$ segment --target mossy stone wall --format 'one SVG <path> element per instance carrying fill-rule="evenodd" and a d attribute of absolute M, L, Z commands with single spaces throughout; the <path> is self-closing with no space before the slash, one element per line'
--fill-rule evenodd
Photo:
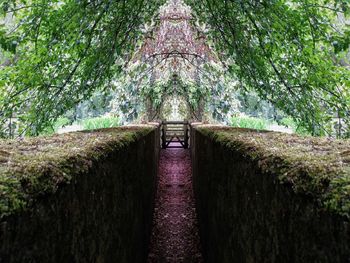
<path fill-rule="evenodd" d="M 99 131 L 100 136 L 94 132 L 89 134 L 83 133 L 77 136 L 97 136 L 93 148 L 101 154 L 97 159 L 91 158 L 89 168 L 72 175 L 70 180 L 59 185 L 54 193 L 35 194 L 35 200 L 30 202 L 24 207 L 2 217 L 0 229 L 0 262 L 8 263 L 13 262 L 36 262 L 41 263 L 55 262 L 59 263 L 90 262 L 102 263 L 115 262 L 122 263 L 145 262 L 152 223 L 152 218 L 158 163 L 159 132 L 157 127 L 133 127 L 126 136 L 125 131 L 116 129 L 112 131 Z M 106 135 L 111 143 L 114 139 L 118 146 L 104 151 L 98 139 Z M 82 147 L 84 152 L 84 144 L 76 147 Z"/>
<path fill-rule="evenodd" d="M 316 198 L 320 194 L 299 191 L 297 186 L 291 182 L 284 181 L 278 173 L 283 170 L 285 156 L 274 148 L 275 155 L 265 153 L 265 160 L 260 153 L 253 156 L 252 152 L 266 152 L 272 149 L 263 149 L 252 143 L 244 142 L 246 138 L 256 138 L 258 132 L 254 131 L 224 129 L 227 134 L 237 133 L 230 138 L 220 132 L 221 128 L 199 125 L 194 127 L 191 132 L 193 173 L 193 179 L 203 252 L 206 262 L 218 262 L 222 263 L 245 262 L 350 262 L 350 224 L 344 210 L 340 212 L 330 208 Z M 267 158 L 272 158 L 280 169 L 270 170 L 266 166 Z M 260 136 L 262 140 L 267 136 L 271 137 L 280 135 L 269 134 Z M 277 139 L 272 143 L 271 148 L 277 147 Z M 296 178 L 293 173 L 289 179 Z"/>

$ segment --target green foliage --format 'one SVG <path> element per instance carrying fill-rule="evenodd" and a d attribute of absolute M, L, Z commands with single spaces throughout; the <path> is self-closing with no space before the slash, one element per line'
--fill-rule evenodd
<path fill-rule="evenodd" d="M 350 38 L 350 31 L 347 25 L 338 18 L 340 13 L 347 19 L 350 11 L 348 1 L 332 0 L 223 1 L 219 0 L 206 0 L 202 1 L 186 0 L 196 13 L 196 22 L 208 24 L 210 38 L 207 43 L 216 50 L 229 73 L 215 84 L 210 75 L 219 75 L 216 68 L 207 64 L 196 83 L 180 83 L 174 92 L 174 85 L 148 86 L 125 79 L 122 89 L 126 90 L 123 111 L 133 116 L 137 115 L 133 109 L 139 107 L 138 97 L 154 106 L 155 116 L 165 98 L 175 93 L 185 98 L 191 113 L 199 115 L 205 101 L 210 104 L 212 113 L 219 119 L 230 111 L 232 89 L 226 84 L 233 80 L 239 82 L 238 88 L 247 91 L 254 90 L 261 99 L 269 102 L 294 120 L 298 127 L 304 127 L 314 135 L 325 135 L 334 133 L 334 116 L 342 120 L 336 135 L 350 136 L 350 115 L 349 62 L 347 57 Z M 147 1 L 143 0 L 115 1 L 33 0 L 29 2 L 23 1 L 2 0 L 0 4 L 1 15 L 13 16 L 12 27 L 1 25 L 0 30 L 0 49 L 12 55 L 10 60 L 0 66 L 0 128 L 6 127 L 9 119 L 15 117 L 20 124 L 18 134 L 37 135 L 48 127 L 53 126 L 56 119 L 81 102 L 90 98 L 95 90 L 108 90 L 116 80 L 122 77 L 123 68 L 142 41 L 141 26 L 151 21 L 156 21 L 155 13 L 164 1 Z"/>
<path fill-rule="evenodd" d="M 14 53 L 15 53 L 17 45 L 18 44 L 14 37 L 13 39 L 7 37 L 6 34 L 6 30 L 2 27 L 5 27 L 0 25 L 0 46 L 4 51 L 8 51 Z"/>
<path fill-rule="evenodd" d="M 269 123 L 267 120 L 260 118 L 251 117 L 247 116 L 240 116 L 238 117 L 232 117 L 231 120 L 230 125 L 234 127 L 245 128 L 249 128 L 259 130 L 266 130 L 268 127 Z"/>
<path fill-rule="evenodd" d="M 239 79 L 244 89 L 254 89 L 260 97 L 270 102 L 305 127 L 314 135 L 332 134 L 333 129 L 329 123 L 334 116 L 340 114 L 349 130 L 350 118 L 349 70 L 341 65 L 338 53 L 348 50 L 349 44 L 349 32 L 346 25 L 337 20 L 338 12 L 348 17 L 350 4 L 346 1 L 299 0 L 291 1 L 284 0 L 272 1 L 232 1 L 206 0 L 201 2 L 188 0 L 197 14 L 198 21 L 211 25 L 211 37 L 222 60 L 227 62 L 231 75 Z"/>
<path fill-rule="evenodd" d="M 150 20 L 162 1 L 146 1 L 142 0 L 120 1 L 79 1 L 34 0 L 29 2 L 6 1 L 2 2 L 3 12 L 7 14 L 15 14 L 17 27 L 14 32 L 6 31 L 6 37 L 1 33 L 1 44 L 7 49 L 6 45 L 15 35 L 20 40 L 16 48 L 16 64 L 1 69 L 0 74 L 1 85 L 0 94 L 0 126 L 15 113 L 24 125 L 21 134 L 36 135 L 46 127 L 52 125 L 55 119 L 85 99 L 89 98 L 95 89 L 108 87 L 111 80 L 119 76 L 128 54 L 132 53 L 140 35 L 140 26 Z"/>
<path fill-rule="evenodd" d="M 306 129 L 304 127 L 300 126 L 290 117 L 286 117 L 279 121 L 279 124 L 287 127 L 292 129 L 296 134 L 303 135 L 310 135 L 310 132 Z"/>
<path fill-rule="evenodd" d="M 51 135 L 55 133 L 61 128 L 71 124 L 71 122 L 68 118 L 64 117 L 61 117 L 57 119 L 52 126 L 46 128 L 39 134 L 42 135 Z"/>
<path fill-rule="evenodd" d="M 103 128 L 110 128 L 120 126 L 120 119 L 116 117 L 97 117 L 95 118 L 85 119 L 78 122 L 84 129 L 85 130 L 91 130 Z"/>

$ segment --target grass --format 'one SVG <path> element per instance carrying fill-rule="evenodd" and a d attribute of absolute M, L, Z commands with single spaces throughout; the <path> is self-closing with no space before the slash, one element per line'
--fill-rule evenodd
<path fill-rule="evenodd" d="M 232 116 L 230 125 L 234 127 L 243 128 L 247 128 L 259 130 L 263 130 L 267 129 L 269 125 L 269 121 L 261 118 L 258 118 L 246 116 L 240 116 L 238 117 L 233 117 Z"/>
<path fill-rule="evenodd" d="M 83 128 L 85 130 L 92 130 L 104 128 L 109 128 L 116 127 L 120 126 L 120 119 L 117 117 L 98 117 L 94 118 L 84 119 L 78 122 Z"/>
<path fill-rule="evenodd" d="M 55 123 L 50 127 L 46 128 L 40 135 L 46 136 L 48 135 L 52 135 L 58 132 L 59 129 L 70 125 L 77 125 L 81 126 L 81 130 L 93 130 L 107 128 L 119 127 L 120 125 L 120 119 L 117 117 L 110 117 L 104 116 L 106 117 L 99 117 L 83 119 L 72 123 L 72 121 L 67 118 L 63 117 L 57 119 Z"/>
<path fill-rule="evenodd" d="M 298 126 L 296 122 L 290 117 L 283 118 L 283 119 L 278 122 L 272 121 L 266 119 L 247 116 L 240 116 L 236 117 L 232 117 L 231 120 L 230 126 L 235 127 L 241 128 L 245 128 L 259 130 L 267 130 L 271 124 L 276 124 L 290 129 L 295 133 L 299 135 L 312 135 L 306 129 L 300 126 Z"/>

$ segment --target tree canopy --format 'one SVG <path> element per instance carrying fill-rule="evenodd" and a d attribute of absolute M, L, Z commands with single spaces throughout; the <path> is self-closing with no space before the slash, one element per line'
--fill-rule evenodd
<path fill-rule="evenodd" d="M 349 75 L 347 59 L 347 51 L 349 44 L 349 31 L 346 19 L 349 12 L 347 1 L 322 1 L 318 0 L 288 1 L 217 1 L 207 0 L 200 4 L 192 2 L 193 7 L 203 20 L 212 26 L 211 34 L 216 43 L 216 48 L 226 59 L 231 60 L 228 64 L 229 72 L 240 80 L 244 88 L 254 88 L 260 96 L 266 99 L 298 120 L 315 134 L 322 134 L 329 133 L 332 118 L 339 117 L 345 121 L 347 128 L 349 124 Z"/>
<path fill-rule="evenodd" d="M 133 0 L 129 1 L 86 1 L 66 0 L 62 1 L 50 0 L 36 0 L 32 1 L 3 1 L 2 6 L 3 12 L 8 16 L 13 16 L 13 24 L 9 27 L 3 26 L 1 38 L 2 49 L 16 53 L 9 57 L 8 65 L 1 68 L 0 115 L 3 122 L 14 114 L 24 123 L 23 129 L 29 134 L 36 134 L 55 118 L 84 99 L 90 96 L 93 90 L 100 88 L 108 88 L 110 82 L 120 74 L 128 54 L 131 54 L 140 36 L 140 26 L 152 18 L 160 3 L 156 1 Z"/>
<path fill-rule="evenodd" d="M 91 96 L 94 91 L 119 87 L 128 94 L 126 100 L 137 100 L 133 105 L 142 104 L 150 119 L 158 118 L 164 101 L 168 101 L 170 96 L 180 96 L 184 98 L 191 113 L 191 118 L 201 119 L 204 109 L 216 116 L 227 113 L 230 107 L 230 98 L 233 90 L 256 91 L 258 95 L 289 115 L 315 135 L 335 134 L 345 137 L 350 136 L 350 100 L 348 50 L 350 38 L 348 15 L 350 11 L 348 0 L 269 0 L 263 1 L 241 0 L 206 0 L 202 1 L 186 0 L 153 1 L 135 0 L 126 1 L 94 0 L 0 0 L 3 22 L 0 28 L 0 129 L 5 130 L 11 118 L 16 117 L 21 123 L 18 131 L 22 134 L 35 135 L 76 104 Z"/>

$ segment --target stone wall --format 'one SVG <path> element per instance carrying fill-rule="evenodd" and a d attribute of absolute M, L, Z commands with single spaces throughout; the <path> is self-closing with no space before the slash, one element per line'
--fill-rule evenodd
<path fill-rule="evenodd" d="M 192 128 L 191 134 L 194 189 L 200 226 L 200 231 L 204 255 L 207 262 L 350 262 L 350 227 L 349 223 L 350 177 L 348 166 L 345 161 L 348 157 L 349 141 L 334 141 L 326 139 L 303 139 L 293 135 L 245 130 L 197 125 Z M 330 151 L 337 152 L 337 160 L 346 164 L 340 169 L 336 168 L 332 169 L 336 159 L 326 152 L 325 147 Z M 336 185 L 341 174 L 344 181 L 342 186 Z M 290 147 L 296 156 L 288 152 Z M 317 158 L 313 163 L 309 158 Z M 307 150 L 308 147 L 319 150 Z M 323 154 L 326 161 L 322 163 Z M 281 140 L 286 148 L 282 148 Z"/>
<path fill-rule="evenodd" d="M 53 171 L 69 168 L 70 175 L 67 180 L 59 183 L 53 192 L 39 187 L 41 193 L 34 193 L 28 190 L 30 187 L 22 182 L 27 182 L 22 174 L 29 170 L 21 170 L 20 180 L 25 196 L 18 199 L 25 205 L 15 209 L 13 205 L 2 214 L 0 233 L 0 262 L 42 262 L 94 262 L 99 263 L 116 262 L 120 263 L 145 262 L 152 223 L 152 217 L 158 165 L 159 137 L 159 131 L 156 126 L 121 128 L 91 132 L 74 133 L 55 137 L 57 141 L 66 135 L 70 144 L 80 147 L 79 154 L 61 154 L 56 162 L 63 163 L 62 158 L 66 161 L 64 167 L 51 160 L 51 165 L 57 166 L 56 170 L 51 167 L 51 173 L 44 175 L 50 178 L 57 176 Z M 59 150 L 56 145 L 51 151 L 43 153 L 49 155 L 48 160 L 52 157 L 49 152 Z M 10 190 L 6 188 L 5 197 L 13 203 L 8 195 Z M 84 135 L 91 145 L 80 141 Z M 76 167 L 82 164 L 88 165 L 84 169 Z M 51 144 L 53 139 L 49 138 L 50 142 L 44 148 Z M 30 139 L 25 145 L 32 145 Z M 45 142 L 38 142 L 38 145 L 45 145 Z M 84 158 L 84 162 L 80 162 L 79 157 Z M 85 155 L 84 152 L 95 153 Z M 43 175 L 37 181 L 42 181 Z M 60 147 L 64 147 L 64 141 Z"/>

